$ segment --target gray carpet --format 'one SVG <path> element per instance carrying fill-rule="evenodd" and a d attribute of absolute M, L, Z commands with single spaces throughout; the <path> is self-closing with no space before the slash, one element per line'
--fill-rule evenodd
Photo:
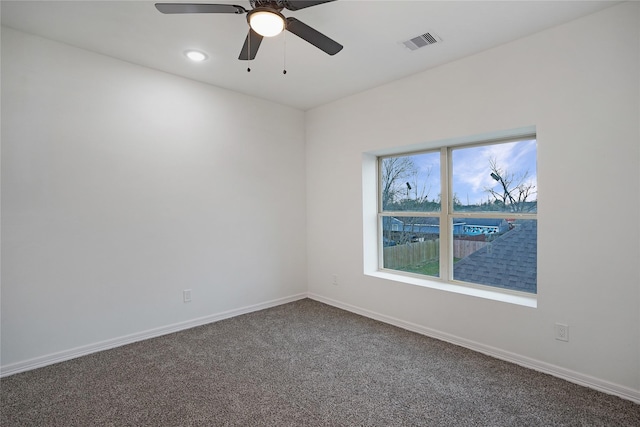
<path fill-rule="evenodd" d="M 640 426 L 640 405 L 567 382 L 449 344 L 397 328 L 307 299 L 111 350 L 1 379 L 1 425 L 6 426 L 316 426 Z"/>

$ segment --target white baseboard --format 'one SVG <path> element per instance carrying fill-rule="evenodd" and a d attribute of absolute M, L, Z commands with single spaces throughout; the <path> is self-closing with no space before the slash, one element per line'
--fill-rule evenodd
<path fill-rule="evenodd" d="M 462 338 L 416 324 L 368 310 L 315 294 L 309 293 L 309 298 L 338 308 L 414 332 L 463 347 L 509 362 L 544 373 L 590 388 L 609 394 L 617 396 L 640 404 L 640 390 L 635 390 L 628 387 L 613 383 L 574 371 L 507 351 Z"/>
<path fill-rule="evenodd" d="M 72 359 L 105 350 L 164 335 L 219 321 L 240 315 L 273 307 L 306 298 L 306 293 L 294 295 L 240 308 L 206 316 L 157 328 L 78 347 L 71 349 L 6 365 L 0 366 L 0 377 L 4 377 Z"/>

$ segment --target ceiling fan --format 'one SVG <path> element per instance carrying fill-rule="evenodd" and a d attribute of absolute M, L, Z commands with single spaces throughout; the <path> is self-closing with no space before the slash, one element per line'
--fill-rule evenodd
<path fill-rule="evenodd" d="M 325 3 L 331 2 L 336 0 L 249 0 L 252 9 L 248 10 L 239 5 L 221 4 L 155 3 L 158 11 L 165 14 L 210 13 L 247 14 L 247 21 L 249 25 L 249 31 L 238 59 L 243 60 L 254 59 L 262 41 L 263 37 L 272 37 L 286 30 L 294 34 L 330 55 L 334 55 L 342 50 L 343 46 L 316 30 L 297 19 L 292 17 L 284 17 L 281 12 L 284 9 L 294 11 Z"/>

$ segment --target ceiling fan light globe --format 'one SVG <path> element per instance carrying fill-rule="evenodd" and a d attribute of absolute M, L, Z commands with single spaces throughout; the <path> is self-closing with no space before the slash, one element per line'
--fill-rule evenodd
<path fill-rule="evenodd" d="M 249 24 L 254 31 L 264 37 L 272 37 L 281 33 L 285 27 L 285 22 L 283 17 L 278 13 L 262 10 L 264 11 L 253 11 L 249 17 Z"/>

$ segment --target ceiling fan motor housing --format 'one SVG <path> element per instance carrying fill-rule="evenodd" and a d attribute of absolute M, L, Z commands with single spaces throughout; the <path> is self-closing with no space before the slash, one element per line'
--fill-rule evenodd
<path fill-rule="evenodd" d="M 264 9 L 270 9 L 279 12 L 286 7 L 284 0 L 250 0 L 250 4 L 253 9 L 259 8 Z"/>
<path fill-rule="evenodd" d="M 331 2 L 336 0 L 322 0 L 310 1 L 288 0 L 249 0 L 252 8 L 263 7 L 270 8 L 279 11 L 283 9 L 294 11 L 319 4 Z"/>

